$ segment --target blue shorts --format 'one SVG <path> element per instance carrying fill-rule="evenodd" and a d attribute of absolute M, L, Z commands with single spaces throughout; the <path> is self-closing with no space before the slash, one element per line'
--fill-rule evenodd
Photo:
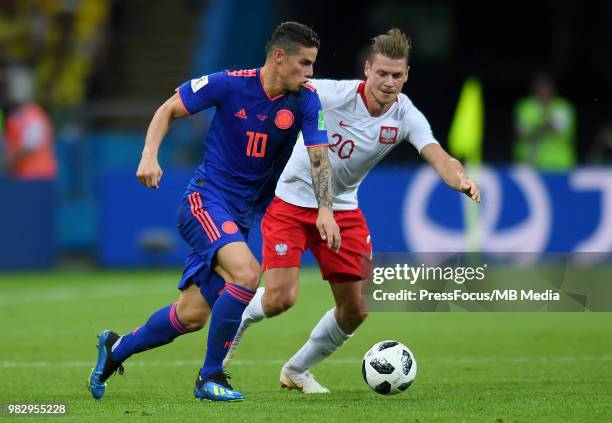
<path fill-rule="evenodd" d="M 182 200 L 177 213 L 178 230 L 185 241 L 190 245 L 191 249 L 186 258 L 183 274 L 178 286 L 181 291 L 194 284 L 200 287 L 200 291 L 211 308 L 225 286 L 225 282 L 214 270 L 215 255 L 218 249 L 231 242 L 247 242 L 248 229 L 241 228 L 235 223 L 233 218 L 220 199 L 207 199 L 199 192 L 187 191 Z"/>

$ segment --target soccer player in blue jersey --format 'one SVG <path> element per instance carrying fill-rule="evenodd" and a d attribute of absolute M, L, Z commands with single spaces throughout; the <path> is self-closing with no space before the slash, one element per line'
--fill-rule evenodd
<path fill-rule="evenodd" d="M 96 400 L 104 396 L 107 379 L 116 371 L 123 372 L 122 362 L 134 354 L 172 342 L 178 336 L 201 329 L 211 315 L 205 360 L 196 380 L 194 394 L 197 399 L 228 401 L 244 399 L 244 395 L 230 387 L 222 363 L 240 324 L 242 314 L 257 289 L 260 279 L 260 266 L 246 244 L 248 232 L 258 221 L 273 197 L 276 182 L 294 147 L 298 133 L 302 132 L 310 159 L 314 190 L 319 207 L 317 225 L 320 235 L 332 250 L 338 250 L 340 243 L 339 229 L 333 217 L 327 139 L 319 98 L 314 89 L 306 83 L 311 76 L 319 45 L 318 36 L 313 30 L 299 23 L 285 22 L 275 29 L 266 47 L 267 57 L 264 66 L 259 69 L 215 73 L 186 82 L 156 112 L 149 126 L 137 175 L 139 182 L 150 188 L 158 188 L 162 171 L 157 159 L 157 152 L 172 120 L 213 107 L 216 111 L 205 141 L 204 159 L 187 188 L 178 211 L 178 227 L 182 237 L 192 246 L 178 287 L 181 291 L 177 302 L 161 309 L 151 315 L 145 324 L 122 336 L 108 330 L 99 335 L 97 364 L 90 375 L 89 387 Z"/>

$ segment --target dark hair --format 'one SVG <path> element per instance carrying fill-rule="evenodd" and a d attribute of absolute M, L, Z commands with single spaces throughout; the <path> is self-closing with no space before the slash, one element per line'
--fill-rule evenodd
<path fill-rule="evenodd" d="M 278 48 L 282 49 L 289 55 L 298 53 L 300 47 L 310 48 L 314 47 L 318 49 L 320 45 L 319 37 L 315 31 L 309 27 L 303 24 L 295 22 L 283 22 L 275 29 L 266 45 L 266 54 L 268 55 L 274 50 Z"/>
<path fill-rule="evenodd" d="M 372 60 L 373 56 L 378 53 L 392 59 L 400 59 L 404 58 L 408 64 L 410 51 L 412 47 L 412 40 L 396 27 L 383 34 L 377 36 L 372 39 L 368 56 L 369 60 Z"/>

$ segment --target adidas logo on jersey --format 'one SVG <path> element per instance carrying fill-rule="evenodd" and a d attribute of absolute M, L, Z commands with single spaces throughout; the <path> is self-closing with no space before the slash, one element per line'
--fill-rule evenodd
<path fill-rule="evenodd" d="M 248 117 L 244 108 L 241 108 L 237 113 L 236 111 L 235 116 L 241 119 L 248 119 Z"/>

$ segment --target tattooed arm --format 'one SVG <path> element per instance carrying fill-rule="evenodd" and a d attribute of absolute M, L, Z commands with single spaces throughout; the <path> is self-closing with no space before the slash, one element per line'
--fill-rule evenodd
<path fill-rule="evenodd" d="M 314 192 L 319 209 L 325 207 L 331 211 L 332 210 L 333 194 L 331 184 L 331 169 L 328 157 L 328 145 L 323 146 L 308 148 L 311 166 L 311 172 Z"/>
<path fill-rule="evenodd" d="M 340 230 L 333 217 L 333 192 L 331 184 L 331 168 L 328 156 L 328 145 L 315 147 L 308 148 L 311 166 L 311 172 L 314 192 L 317 202 L 319 208 L 319 212 L 316 224 L 322 239 L 327 241 L 328 247 L 336 251 L 340 249 Z"/>

